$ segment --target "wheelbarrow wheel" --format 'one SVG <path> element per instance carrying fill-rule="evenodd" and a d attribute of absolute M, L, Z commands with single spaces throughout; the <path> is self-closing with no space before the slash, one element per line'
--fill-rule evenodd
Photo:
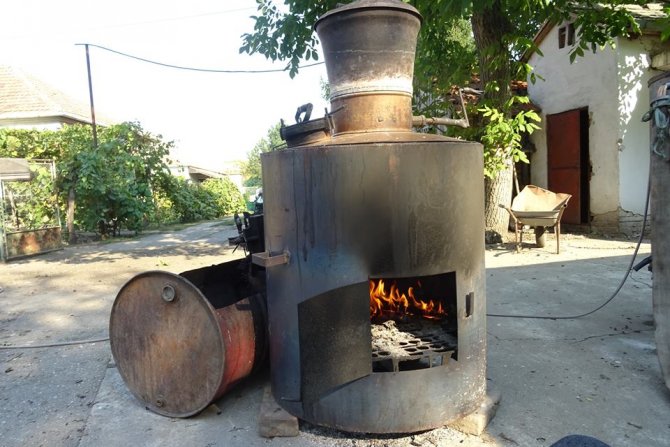
<path fill-rule="evenodd" d="M 537 247 L 541 248 L 545 247 L 546 243 L 546 231 L 545 233 L 546 228 L 542 226 L 536 226 L 534 228 L 536 243 Z"/>

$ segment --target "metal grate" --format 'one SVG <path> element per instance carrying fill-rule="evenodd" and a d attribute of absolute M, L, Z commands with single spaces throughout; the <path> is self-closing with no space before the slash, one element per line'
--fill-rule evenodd
<path fill-rule="evenodd" d="M 437 323 L 410 321 L 412 322 L 396 322 L 397 331 L 403 334 L 402 339 L 398 341 L 391 347 L 380 348 L 373 340 L 372 355 L 373 372 L 395 372 L 428 368 L 446 365 L 451 357 L 455 358 L 457 350 L 457 337 L 447 332 L 445 327 Z"/>

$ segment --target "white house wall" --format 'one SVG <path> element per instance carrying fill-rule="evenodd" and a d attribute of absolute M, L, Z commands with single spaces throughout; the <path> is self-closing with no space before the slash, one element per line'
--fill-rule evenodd
<path fill-rule="evenodd" d="M 2 120 L 0 123 L 0 128 L 10 128 L 15 129 L 34 130 L 32 129 L 41 130 L 57 130 L 64 126 L 62 122 L 56 120 L 38 119 L 33 120 Z"/>
<path fill-rule="evenodd" d="M 635 47 L 626 42 L 625 51 L 621 51 L 621 45 L 615 51 L 608 47 L 593 53 L 589 52 L 571 64 L 569 57 L 570 46 L 558 49 L 558 27 L 554 27 L 540 44 L 544 56 L 533 55 L 529 61 L 536 74 L 544 78 L 528 85 L 528 92 L 532 101 L 542 109 L 543 125 L 548 115 L 586 107 L 589 113 L 589 156 L 591 165 L 590 196 L 589 210 L 595 227 L 618 230 L 619 206 L 623 196 L 631 211 L 638 210 L 640 188 L 631 187 L 639 177 L 642 163 L 633 148 L 638 146 L 643 126 L 632 125 L 642 116 L 638 112 L 644 99 L 633 100 L 631 95 L 640 91 L 640 85 L 646 85 L 646 81 L 638 79 L 643 73 L 629 56 Z M 547 153 L 546 132 L 544 128 L 533 135 L 532 140 L 538 150 L 531 158 L 531 181 L 540 186 L 547 186 Z M 624 108 L 629 111 L 624 133 L 620 131 L 624 127 L 618 113 Z M 620 87 L 617 75 L 627 69 L 628 83 Z M 634 158 L 636 162 L 629 167 L 625 164 L 620 164 L 620 158 L 625 151 L 626 161 Z M 626 173 L 620 173 L 620 166 L 625 167 Z M 621 105 L 622 98 L 626 100 L 626 106 Z M 626 190 L 622 195 L 625 184 Z"/>
<path fill-rule="evenodd" d="M 641 117 L 649 108 L 649 99 L 648 80 L 660 72 L 650 69 L 650 57 L 647 51 L 639 51 L 644 48 L 645 41 L 639 39 L 634 41 L 624 40 L 620 41 L 618 47 L 618 64 L 620 82 L 618 91 L 619 101 L 619 164 L 620 168 L 619 183 L 619 190 L 621 213 L 621 219 L 626 220 L 629 213 L 639 215 L 643 213 L 645 204 L 647 180 L 649 169 L 649 123 L 641 123 Z"/>

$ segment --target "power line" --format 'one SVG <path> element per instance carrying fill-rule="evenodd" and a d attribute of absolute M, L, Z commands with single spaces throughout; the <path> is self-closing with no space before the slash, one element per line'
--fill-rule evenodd
<path fill-rule="evenodd" d="M 88 43 L 76 43 L 77 46 L 88 46 L 98 48 L 112 53 L 143 62 L 152 64 L 164 67 L 183 70 L 201 72 L 239 74 L 244 73 L 248 74 L 253 73 L 261 73 L 284 72 L 289 70 L 289 68 L 277 69 L 253 70 L 235 70 L 213 69 L 190 67 L 182 66 L 160 62 L 133 55 L 119 51 L 99 45 Z M 316 62 L 297 67 L 301 69 L 323 64 L 325 62 Z"/>

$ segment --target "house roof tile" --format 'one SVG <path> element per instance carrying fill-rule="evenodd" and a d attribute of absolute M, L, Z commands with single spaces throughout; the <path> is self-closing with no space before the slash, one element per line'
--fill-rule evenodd
<path fill-rule="evenodd" d="M 667 15 L 664 10 L 667 2 L 651 2 L 643 5 L 629 4 L 619 6 L 626 10 L 635 18 L 643 33 L 647 32 L 653 34 L 659 32 L 658 25 L 661 20 L 665 19 Z M 541 27 L 533 39 L 536 46 L 539 46 L 552 29 L 557 25 L 547 20 Z M 522 60 L 527 62 L 535 51 L 528 51 L 522 56 Z"/>
<path fill-rule="evenodd" d="M 628 4 L 623 6 L 626 10 L 630 12 L 632 16 L 638 19 L 644 19 L 651 20 L 662 19 L 666 17 L 664 10 L 665 5 L 662 3 L 648 3 L 644 5 Z"/>
<path fill-rule="evenodd" d="M 61 117 L 85 123 L 91 123 L 90 108 L 86 105 L 70 97 L 51 86 L 19 69 L 7 66 L 0 66 L 0 120 Z M 98 119 L 99 124 L 109 124 L 104 122 Z"/>

